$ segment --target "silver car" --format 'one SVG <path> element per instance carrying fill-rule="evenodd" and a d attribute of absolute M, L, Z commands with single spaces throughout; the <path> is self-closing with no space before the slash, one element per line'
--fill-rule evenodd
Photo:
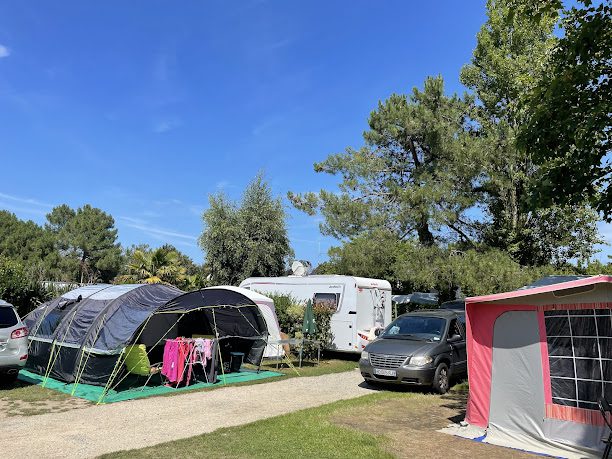
<path fill-rule="evenodd" d="M 0 300 L 0 380 L 10 382 L 16 380 L 19 370 L 24 367 L 28 356 L 28 330 L 19 317 L 14 307 L 10 304 Z"/>

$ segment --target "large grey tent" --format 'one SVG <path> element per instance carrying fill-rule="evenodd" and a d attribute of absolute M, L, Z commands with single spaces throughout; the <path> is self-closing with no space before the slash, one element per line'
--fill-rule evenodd
<path fill-rule="evenodd" d="M 26 317 L 25 322 L 30 330 L 30 347 L 27 370 L 65 382 L 105 385 L 121 370 L 121 357 L 126 346 L 132 344 L 145 344 L 147 348 L 160 354 L 165 339 L 197 334 L 212 335 L 219 339 L 220 352 L 242 351 L 248 363 L 259 364 L 266 344 L 268 331 L 265 320 L 256 304 L 241 292 L 221 287 L 216 287 L 185 293 L 175 288 L 159 284 L 132 284 L 128 285 L 94 285 L 78 288 L 40 306 Z"/>

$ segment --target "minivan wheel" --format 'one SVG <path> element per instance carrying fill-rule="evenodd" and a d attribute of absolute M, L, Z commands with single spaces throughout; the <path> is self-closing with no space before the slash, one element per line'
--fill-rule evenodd
<path fill-rule="evenodd" d="M 434 377 L 433 386 L 434 391 L 440 394 L 444 394 L 448 391 L 449 387 L 449 374 L 448 367 L 446 363 L 440 363 L 436 369 Z"/>

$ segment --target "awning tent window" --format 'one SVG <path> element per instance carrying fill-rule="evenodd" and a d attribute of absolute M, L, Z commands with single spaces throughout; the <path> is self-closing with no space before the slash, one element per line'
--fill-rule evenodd
<path fill-rule="evenodd" d="M 575 310 L 553 310 L 544 312 L 548 350 L 553 404 L 596 410 L 598 398 L 604 393 L 608 399 L 612 398 L 612 316 L 609 309 L 579 309 Z"/>

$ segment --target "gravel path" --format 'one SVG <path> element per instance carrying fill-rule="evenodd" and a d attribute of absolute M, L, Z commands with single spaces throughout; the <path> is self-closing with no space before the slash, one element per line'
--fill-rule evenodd
<path fill-rule="evenodd" d="M 121 450 L 138 448 L 210 432 L 222 427 L 234 426 L 340 400 L 353 398 L 368 394 L 372 391 L 358 386 L 363 381 L 360 372 L 354 371 L 311 377 L 295 378 L 249 386 L 227 387 L 211 391 L 185 393 L 180 395 L 136 400 L 42 415 L 4 418 L 0 424 L 0 442 L 3 457 L 14 457 L 34 455 L 45 458 L 73 458 L 94 457 L 101 454 Z"/>

